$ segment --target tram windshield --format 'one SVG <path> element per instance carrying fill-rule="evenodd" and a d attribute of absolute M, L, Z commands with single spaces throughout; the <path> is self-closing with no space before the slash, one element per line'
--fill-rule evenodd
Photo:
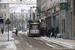
<path fill-rule="evenodd" d="M 33 23 L 30 27 L 30 29 L 39 29 L 39 25 L 33 25 Z"/>

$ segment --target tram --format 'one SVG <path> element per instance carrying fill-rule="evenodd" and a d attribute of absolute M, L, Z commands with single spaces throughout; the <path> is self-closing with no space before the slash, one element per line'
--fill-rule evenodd
<path fill-rule="evenodd" d="M 29 38 L 31 36 L 40 36 L 40 21 L 38 20 L 31 20 L 27 22 L 29 23 L 29 28 L 28 31 L 29 29 L 28 34 Z"/>

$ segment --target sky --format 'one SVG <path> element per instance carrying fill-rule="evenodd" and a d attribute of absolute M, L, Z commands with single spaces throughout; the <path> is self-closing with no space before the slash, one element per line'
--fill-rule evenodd
<path fill-rule="evenodd" d="M 22 2 L 20 2 L 20 0 L 1 0 L 1 2 L 0 3 L 9 3 L 9 8 L 11 8 L 12 11 L 9 10 L 11 13 L 14 9 L 16 12 L 20 12 L 21 11 L 21 9 L 24 9 L 28 11 L 30 9 L 30 7 L 32 7 L 32 6 L 36 6 L 36 0 L 22 0 Z M 34 2 L 35 4 L 33 5 Z M 14 8 L 12 8 L 13 6 Z M 15 1 L 16 1 L 16 2 Z M 14 4 L 15 3 L 15 4 Z M 30 5 L 29 5 L 30 4 Z M 32 5 L 31 4 L 32 4 Z"/>
<path fill-rule="evenodd" d="M 21 9 L 24 9 L 28 11 L 29 9 L 30 11 L 30 7 L 35 6 L 36 8 L 36 4 L 33 5 L 26 5 L 28 4 L 23 3 L 24 4 L 9 4 L 9 7 L 14 7 L 17 9 L 14 11 L 19 12 L 21 12 Z M 35 3 L 36 3 L 36 0 L 34 0 L 34 4 Z M 27 0 L 27 2 L 26 3 L 28 2 L 29 3 L 28 1 L 31 1 L 29 0 Z M 33 0 L 32 0 L 31 4 L 33 1 Z M 13 1 L 14 1 L 15 0 L 13 0 Z M 11 3 L 11 2 L 10 1 L 10 3 Z M 18 2 L 17 1 L 17 3 L 18 3 Z M 16 7 L 17 7 L 18 8 L 16 8 Z"/>

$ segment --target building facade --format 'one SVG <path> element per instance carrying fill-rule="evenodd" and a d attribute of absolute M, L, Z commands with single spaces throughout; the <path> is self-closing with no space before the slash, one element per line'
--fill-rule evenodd
<path fill-rule="evenodd" d="M 0 18 L 3 18 L 3 24 L 0 24 L 0 29 L 4 27 L 5 31 L 6 29 L 5 22 L 8 17 L 9 19 L 9 2 L 8 4 L 7 0 L 0 0 Z"/>
<path fill-rule="evenodd" d="M 37 0 L 37 7 L 41 8 L 41 0 Z M 38 10 L 36 15 L 38 20 L 39 18 L 40 20 L 41 16 L 37 16 L 37 15 L 41 15 L 42 14 L 38 13 Z"/>
<path fill-rule="evenodd" d="M 48 16 L 44 16 L 44 13 L 41 13 L 41 19 L 45 19 L 46 21 L 46 26 L 50 28 L 52 27 L 56 28 L 57 26 L 59 29 L 59 34 L 63 35 L 62 36 L 62 38 L 73 39 L 75 39 L 75 32 L 74 28 L 75 30 L 74 18 L 75 20 L 74 15 L 74 10 L 75 8 L 73 4 L 74 4 L 74 0 L 41 0 L 41 9 L 42 11 L 46 11 L 48 14 Z M 68 3 L 67 7 L 68 6 L 67 8 L 69 9 L 65 10 L 61 10 L 59 9 L 61 8 L 57 7 L 57 3 Z"/>
<path fill-rule="evenodd" d="M 69 27 L 69 39 L 75 40 L 75 23 L 74 25 L 75 21 L 75 2 L 74 4 L 75 0 L 68 0 L 68 19 L 69 25 L 68 23 Z"/>

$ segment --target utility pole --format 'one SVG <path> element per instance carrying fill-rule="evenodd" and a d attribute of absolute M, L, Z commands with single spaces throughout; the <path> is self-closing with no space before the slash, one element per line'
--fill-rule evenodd
<path fill-rule="evenodd" d="M 25 10 L 21 10 L 22 14 L 22 33 L 23 31 L 23 11 Z"/>
<path fill-rule="evenodd" d="M 19 32 L 20 30 L 20 14 L 19 16 Z"/>
<path fill-rule="evenodd" d="M 32 7 L 30 7 L 30 21 L 31 19 L 31 11 Z"/>

